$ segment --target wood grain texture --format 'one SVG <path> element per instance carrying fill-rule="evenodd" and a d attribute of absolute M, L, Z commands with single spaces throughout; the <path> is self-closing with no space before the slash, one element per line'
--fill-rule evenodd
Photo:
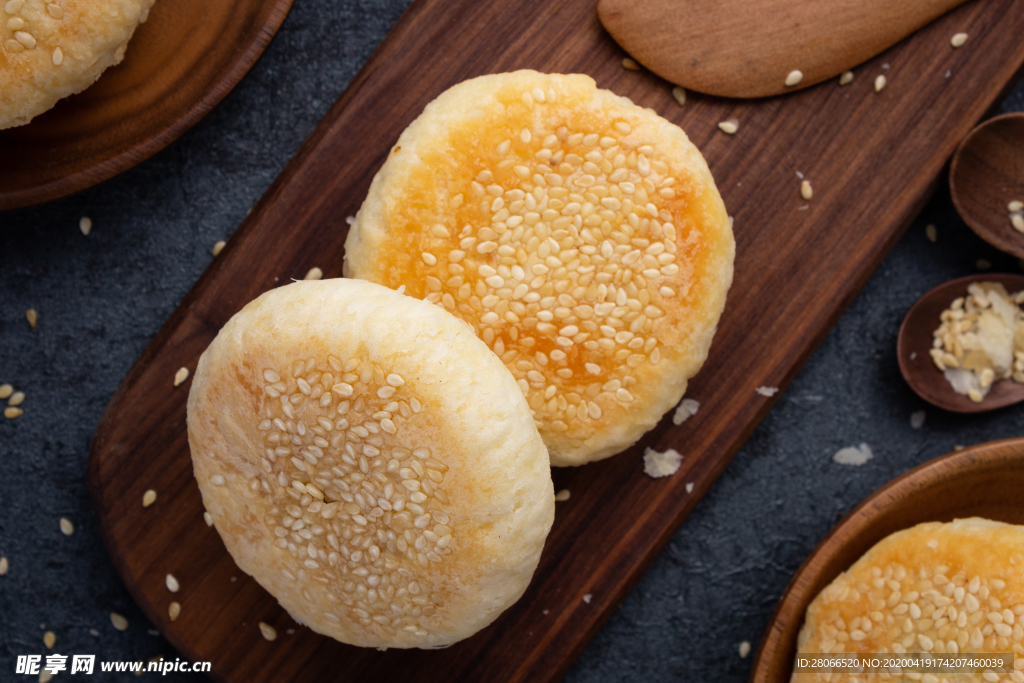
<path fill-rule="evenodd" d="M 949 180 L 952 198 L 959 214 L 975 233 L 994 247 L 1024 259 L 1024 234 L 1012 227 L 1007 206 L 1012 199 L 1024 202 L 1024 113 L 1009 113 L 989 120 L 971 132 L 960 145 L 951 162 Z"/>
<path fill-rule="evenodd" d="M 598 0 L 598 16 L 610 34 L 638 62 L 669 81 L 700 92 L 718 96 L 748 98 L 771 96 L 813 85 L 858 66 L 960 4 L 965 0 L 915 0 L 911 2 L 890 2 L 886 0 L 833 0 L 826 3 L 770 0 Z M 791 87 L 785 85 L 786 77 L 794 70 L 802 71 L 803 80 Z"/>
<path fill-rule="evenodd" d="M 146 22 L 137 28 L 121 65 L 107 69 L 96 83 L 79 94 L 66 98 L 25 126 L 0 131 L 0 150 L 5 158 L 19 161 L 0 166 L 0 211 L 52 200 L 81 190 L 113 177 L 160 151 L 196 123 L 228 94 L 259 58 L 290 10 L 293 0 L 157 0 Z"/>
<path fill-rule="evenodd" d="M 115 393 L 94 436 L 90 461 L 90 487 L 101 532 L 116 566 L 142 609 L 185 656 L 212 661 L 216 680 L 252 683 L 283 680 L 427 680 L 554 681 L 565 672 L 772 405 L 754 391 L 761 385 L 785 387 L 925 201 L 957 142 L 996 100 L 1024 62 L 1024 17 L 1010 11 L 1018 0 L 989 0 L 970 2 L 865 67 L 851 86 L 822 85 L 784 98 L 745 103 L 696 96 L 681 109 L 672 98 L 669 84 L 650 74 L 622 70 L 622 52 L 600 27 L 591 2 L 538 3 L 419 0 L 410 8 L 154 339 Z M 187 384 L 174 389 L 171 380 L 181 365 L 194 369 L 198 357 L 229 317 L 260 293 L 320 266 L 327 278 L 341 275 L 347 216 L 354 214 L 394 141 L 428 101 L 456 82 L 482 74 L 520 68 L 592 74 L 599 83 L 678 122 L 705 154 L 735 221 L 737 243 L 736 278 L 710 357 L 688 394 L 702 403 L 700 413 L 678 428 L 667 418 L 634 447 L 607 461 L 553 473 L 556 489 L 569 488 L 573 496 L 557 508 L 555 524 L 533 583 L 521 600 L 485 631 L 444 651 L 377 652 L 350 648 L 300 629 L 289 637 L 290 619 L 261 588 L 238 572 L 214 531 L 205 526 L 184 432 Z M 645 447 L 675 448 L 686 456 L 679 474 L 653 481 L 642 473 L 641 453 Z M 171 597 L 162 584 L 168 571 L 180 579 L 182 614 L 173 624 L 165 616 Z M 985 49 L 950 51 L 947 37 L 953 26 L 971 31 Z M 870 81 L 889 62 L 890 87 L 876 95 Z M 263 641 L 255 624 L 262 619 L 283 634 L 273 643 Z M 815 184 L 811 203 L 800 199 L 798 169 Z M 722 135 L 715 124 L 732 116 L 742 122 L 736 136 Z M 144 511 L 140 499 L 148 487 L 159 491 L 158 502 Z"/>
<path fill-rule="evenodd" d="M 995 382 L 981 403 L 973 403 L 969 398 L 954 391 L 929 355 L 932 348 L 934 331 L 941 325 L 940 316 L 956 298 L 967 296 L 969 284 L 977 282 L 1000 282 L 1011 295 L 1024 290 L 1024 274 L 980 274 L 946 282 L 931 290 L 919 299 L 908 312 L 900 328 L 897 344 L 897 356 L 901 373 L 909 385 L 922 399 L 942 409 L 962 413 L 978 413 L 1005 407 L 1024 400 L 1024 385 L 1008 380 Z"/>
<path fill-rule="evenodd" d="M 790 683 L 797 639 L 808 606 L 818 593 L 882 539 L 895 532 L 921 523 L 935 521 L 945 522 L 975 516 L 1019 525 L 1024 523 L 1024 437 L 983 444 L 941 457 L 921 465 L 891 482 L 864 500 L 839 523 L 817 547 L 797 572 L 784 593 L 766 631 L 753 666 L 751 683 Z"/>

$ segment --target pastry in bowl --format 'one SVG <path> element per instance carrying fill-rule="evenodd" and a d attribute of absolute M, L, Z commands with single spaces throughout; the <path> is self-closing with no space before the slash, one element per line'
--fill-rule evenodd
<path fill-rule="evenodd" d="M 445 646 L 477 632 L 521 596 L 530 580 L 553 518 L 554 500 L 547 454 L 524 400 L 508 371 L 464 323 L 433 305 L 371 283 L 340 279 L 297 282 L 265 293 L 229 320 L 199 361 L 188 402 L 188 431 L 196 478 L 207 510 L 235 562 L 268 590 L 295 619 L 318 632 L 353 645 L 397 648 Z"/>
<path fill-rule="evenodd" d="M 597 88 L 591 77 L 522 71 L 470 79 L 441 94 L 402 135 L 374 180 L 346 241 L 345 275 L 376 282 L 434 303 L 468 322 L 513 374 L 549 450 L 553 465 L 577 465 L 611 456 L 632 444 L 682 398 L 689 380 L 705 361 L 732 279 L 734 240 L 724 205 L 703 157 L 677 126 L 615 94 Z"/>

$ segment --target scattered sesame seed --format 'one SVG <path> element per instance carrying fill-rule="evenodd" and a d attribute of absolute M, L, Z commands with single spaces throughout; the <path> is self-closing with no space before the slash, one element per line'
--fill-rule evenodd
<path fill-rule="evenodd" d="M 29 49 L 33 49 L 37 44 L 34 36 L 28 32 L 22 31 L 16 31 L 14 34 L 14 39 L 26 48 Z"/>
<path fill-rule="evenodd" d="M 675 474 L 681 466 L 682 458 L 681 454 L 674 449 L 670 449 L 665 452 L 659 452 L 647 447 L 644 454 L 644 473 L 653 478 L 658 478 L 667 477 Z"/>
<path fill-rule="evenodd" d="M 622 65 L 626 70 L 635 71 L 639 71 L 640 67 L 638 63 L 634 60 L 628 57 L 627 57 L 622 60 Z"/>
<path fill-rule="evenodd" d="M 12 395 L 13 391 L 13 386 L 10 384 L 4 384 L 0 386 L 0 400 L 7 399 Z"/>
<path fill-rule="evenodd" d="M 854 77 L 854 73 L 849 70 L 842 73 L 839 80 L 839 85 L 843 86 L 847 85 L 853 81 Z"/>
<path fill-rule="evenodd" d="M 111 622 L 115 629 L 121 631 L 125 631 L 128 627 L 128 620 L 123 616 L 117 613 L 111 612 L 110 617 Z"/>
<path fill-rule="evenodd" d="M 686 101 L 686 92 L 684 88 L 680 86 L 675 86 L 672 90 L 672 94 L 674 98 L 680 106 L 684 105 Z"/>
<path fill-rule="evenodd" d="M 82 217 L 79 222 L 79 228 L 83 235 L 87 236 L 90 234 L 93 224 L 91 218 L 87 217 Z"/>
<path fill-rule="evenodd" d="M 71 536 L 74 532 L 74 526 L 72 522 L 66 518 L 60 518 L 60 528 L 63 534 L 67 536 Z"/>
<path fill-rule="evenodd" d="M 929 241 L 934 243 L 937 242 L 937 230 L 935 224 L 928 224 L 925 229 L 926 236 Z"/>
<path fill-rule="evenodd" d="M 9 567 L 9 563 L 7 557 L 0 557 L 0 576 L 6 575 L 8 571 Z"/>
<path fill-rule="evenodd" d="M 174 386 L 177 387 L 179 386 L 187 380 L 189 376 L 189 370 L 185 367 L 181 367 L 177 372 L 174 378 Z"/>
<path fill-rule="evenodd" d="M 42 638 L 47 649 L 52 649 L 56 641 L 56 637 L 55 633 L 51 631 L 47 631 Z"/>
<path fill-rule="evenodd" d="M 751 650 L 751 645 L 748 641 L 744 641 L 740 643 L 738 650 L 740 658 L 746 658 L 749 654 Z"/>
<path fill-rule="evenodd" d="M 180 614 L 181 610 L 181 605 L 177 602 L 171 602 L 168 609 L 168 614 L 171 621 L 175 621 Z"/>
<path fill-rule="evenodd" d="M 25 400 L 25 396 L 24 392 L 18 391 L 13 393 L 10 397 L 8 401 L 8 406 L 18 406 L 22 404 Z"/>
<path fill-rule="evenodd" d="M 673 424 L 680 425 L 692 416 L 696 415 L 700 407 L 699 402 L 690 398 L 682 400 L 672 417 Z"/>
<path fill-rule="evenodd" d="M 323 273 L 321 269 L 317 267 L 312 267 L 303 278 L 305 280 L 319 280 L 323 278 Z"/>
<path fill-rule="evenodd" d="M 972 402 L 977 403 L 981 403 L 984 397 L 978 389 L 972 388 L 968 390 L 968 397 Z"/>
<path fill-rule="evenodd" d="M 51 58 L 53 64 L 58 66 L 62 64 L 63 60 L 63 52 L 59 46 L 53 50 Z"/>
<path fill-rule="evenodd" d="M 225 241 L 221 240 L 216 242 L 213 247 L 211 253 L 214 257 L 218 256 L 226 245 Z"/>
<path fill-rule="evenodd" d="M 693 492 L 694 488 L 694 482 L 689 482 L 685 485 L 685 489 L 688 494 Z"/>
<path fill-rule="evenodd" d="M 590 593 L 586 593 L 582 598 L 583 602 L 587 604 L 590 604 L 592 600 L 593 595 Z"/>
<path fill-rule="evenodd" d="M 555 501 L 561 502 L 569 500 L 571 494 L 568 489 L 563 489 L 555 494 Z"/>
<path fill-rule="evenodd" d="M 264 638 L 268 641 L 273 641 L 277 638 L 277 634 L 276 629 L 272 626 L 266 623 L 261 621 L 259 624 L 259 628 Z"/>
<path fill-rule="evenodd" d="M 759 395 L 765 397 L 772 397 L 778 393 L 779 389 L 778 387 L 759 386 L 754 391 Z"/>
<path fill-rule="evenodd" d="M 951 46 L 954 48 L 960 47 L 965 44 L 968 38 L 968 33 L 960 32 L 953 35 L 950 41 Z"/>
<path fill-rule="evenodd" d="M 204 520 L 208 527 L 212 527 L 213 525 L 213 520 L 212 515 L 208 512 L 204 512 Z"/>
<path fill-rule="evenodd" d="M 801 82 L 803 78 L 803 73 L 799 70 L 793 70 L 786 76 L 785 81 L 785 86 L 790 87 L 795 86 Z"/>
<path fill-rule="evenodd" d="M 26 318 L 31 328 L 35 328 L 37 324 L 38 320 L 38 314 L 36 310 L 31 308 L 26 311 Z"/>
<path fill-rule="evenodd" d="M 157 498 L 157 494 L 155 490 L 149 488 L 144 494 L 142 504 L 144 508 L 147 508 L 155 502 Z"/>
<path fill-rule="evenodd" d="M 988 261 L 984 259 L 978 259 L 975 264 L 978 270 L 982 270 L 983 271 L 992 269 L 992 264 Z"/>
<path fill-rule="evenodd" d="M 170 592 L 175 593 L 180 589 L 179 581 L 171 574 L 167 574 L 165 580 L 165 584 L 167 588 Z"/>
<path fill-rule="evenodd" d="M 1010 213 L 1012 213 L 1024 211 L 1024 203 L 1020 200 L 1013 200 L 1008 203 L 1007 208 Z"/>
<path fill-rule="evenodd" d="M 723 132 L 727 134 L 732 135 L 738 131 L 739 123 L 737 119 L 733 118 L 719 123 L 718 128 Z"/>
<path fill-rule="evenodd" d="M 1013 227 L 1019 232 L 1024 233 L 1024 216 L 1020 213 L 1014 213 L 1010 215 L 1010 220 Z"/>
<path fill-rule="evenodd" d="M 40 672 L 38 682 L 41 683 L 48 683 L 53 679 L 53 674 L 48 670 L 44 669 Z"/>
<path fill-rule="evenodd" d="M 873 457 L 872 451 L 868 444 L 862 443 L 858 446 L 842 448 L 833 455 L 833 461 L 839 464 L 858 466 L 865 463 Z"/>
<path fill-rule="evenodd" d="M 924 424 L 926 419 L 926 415 L 925 411 L 921 410 L 922 411 L 917 411 L 911 414 L 910 419 L 910 425 L 912 429 L 920 429 Z"/>
<path fill-rule="evenodd" d="M 4 414 L 5 418 L 9 419 L 13 419 L 18 417 L 22 415 L 24 411 L 20 408 L 16 407 L 8 407 L 4 409 Z"/>
<path fill-rule="evenodd" d="M 887 81 L 886 77 L 883 75 L 879 75 L 875 78 L 874 85 L 875 92 L 879 92 L 886 87 Z"/>
<path fill-rule="evenodd" d="M 216 474 L 211 477 L 210 480 L 214 485 L 221 486 L 225 484 L 225 479 L 222 475 Z"/>
<path fill-rule="evenodd" d="M 94 629 L 89 629 L 88 633 L 94 637 L 99 637 L 100 634 L 98 630 Z"/>
<path fill-rule="evenodd" d="M 813 198 L 813 189 L 811 184 L 809 180 L 802 180 L 800 187 L 800 193 L 803 199 L 809 201 Z"/>

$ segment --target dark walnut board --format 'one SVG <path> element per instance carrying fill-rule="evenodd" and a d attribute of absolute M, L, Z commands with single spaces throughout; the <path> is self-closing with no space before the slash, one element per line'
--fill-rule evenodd
<path fill-rule="evenodd" d="M 550 3 L 419 0 L 414 3 L 148 347 L 111 400 L 91 445 L 90 484 L 100 528 L 115 564 L 141 608 L 185 657 L 213 661 L 214 679 L 233 682 L 442 680 L 553 681 L 562 676 L 774 403 L 754 391 L 759 385 L 785 387 L 928 198 L 955 146 L 1000 96 L 1024 63 L 1024 17 L 1019 0 L 973 0 L 856 70 L 857 78 L 844 88 L 833 80 L 788 96 L 754 101 L 723 100 L 692 94 L 683 108 L 672 99 L 669 84 L 647 73 L 623 70 L 623 53 L 600 27 L 592 0 Z M 708 160 L 736 226 L 736 279 L 707 364 L 691 384 L 689 395 L 701 403 L 700 413 L 677 428 L 669 417 L 631 449 L 607 461 L 553 472 L 556 489 L 570 488 L 573 498 L 557 505 L 556 521 L 531 588 L 496 623 L 468 640 L 441 651 L 375 651 L 348 647 L 296 626 L 268 593 L 237 569 L 214 530 L 206 526 L 186 442 L 185 409 L 188 385 L 171 386 L 179 366 L 194 370 L 198 357 L 230 316 L 259 294 L 320 266 L 327 278 L 341 275 L 347 216 L 355 214 L 372 178 L 400 133 L 439 92 L 468 77 L 522 68 L 591 74 L 598 83 L 655 110 L 683 127 Z M 642 473 L 642 452 L 646 446 L 683 452 L 683 467 L 674 477 L 655 481 Z M 816 190 L 812 202 L 801 200 L 797 170 L 805 174 Z M 733 137 L 717 131 L 717 122 L 734 117 L 741 123 Z M 260 620 L 276 626 L 279 638 L 267 643 L 256 626 Z M 971 34 L 966 46 L 954 51 L 948 41 L 959 30 Z M 160 494 L 153 507 L 142 509 L 142 495 L 150 487 Z M 181 616 L 171 624 L 166 613 L 172 599 L 182 604 Z M 183 588 L 174 596 L 163 585 L 170 571 Z M 890 84 L 875 94 L 873 78 L 884 73 Z"/>

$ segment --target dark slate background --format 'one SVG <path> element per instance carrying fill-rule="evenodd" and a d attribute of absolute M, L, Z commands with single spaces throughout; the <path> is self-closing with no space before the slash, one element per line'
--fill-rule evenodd
<path fill-rule="evenodd" d="M 404 10 L 407 0 L 298 0 L 277 37 L 249 75 L 208 117 L 162 153 L 116 178 L 80 194 L 37 207 L 0 213 L 0 379 L 27 393 L 23 417 L 0 421 L 0 555 L 9 558 L 10 571 L 0 579 L 0 681 L 30 680 L 13 673 L 17 654 L 44 654 L 43 632 L 54 630 L 59 653 L 97 654 L 99 660 L 134 660 L 178 655 L 149 625 L 124 588 L 99 539 L 87 491 L 86 464 L 91 435 L 110 396 L 147 343 L 211 261 L 210 249 L 217 240 L 227 239 Z M 726 471 L 565 678 L 571 682 L 708 680 L 740 682 L 747 679 L 752 657 L 739 657 L 740 642 L 749 641 L 755 649 L 772 610 L 793 572 L 840 516 L 868 494 L 909 468 L 961 446 L 1024 434 L 1024 405 L 981 416 L 957 416 L 926 406 L 901 380 L 894 352 L 900 318 L 923 292 L 946 280 L 978 272 L 977 260 L 986 259 L 996 271 L 1019 272 L 1019 263 L 978 240 L 958 218 L 944 186 L 895 248 Z M 838 449 L 865 441 L 875 457 L 861 467 L 837 465 L 831 458 Z M 1003 105 L 1003 110 L 1024 110 L 1024 81 Z M 108 613 L 124 613 L 131 625 L 125 633 L 112 629 Z M 95 222 L 91 236 L 82 236 L 77 223 L 86 214 Z M 32 306 L 40 312 L 38 328 L 30 330 L 24 314 Z M 910 414 L 926 410 L 924 427 L 911 429 Z M 74 536 L 61 535 L 59 517 L 75 522 Z M 206 680 L 200 675 L 171 674 L 166 682 Z M 927 241 L 924 227 L 937 225 L 938 243 Z"/>

